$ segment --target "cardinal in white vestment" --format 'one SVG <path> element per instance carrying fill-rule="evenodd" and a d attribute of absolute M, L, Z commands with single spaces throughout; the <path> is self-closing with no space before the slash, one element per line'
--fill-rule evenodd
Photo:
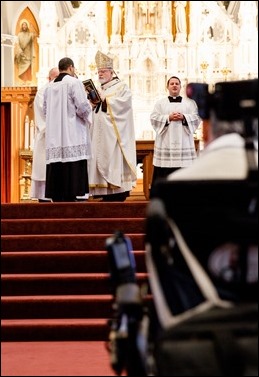
<path fill-rule="evenodd" d="M 101 102 L 95 106 L 93 114 L 93 124 L 90 129 L 92 145 L 93 157 L 89 162 L 88 166 L 89 170 L 89 194 L 95 197 L 101 197 L 103 201 L 124 201 L 129 195 L 133 187 L 135 187 L 137 178 L 136 169 L 136 145 L 132 105 L 132 97 L 131 92 L 127 85 L 117 77 L 114 77 L 113 60 L 108 56 L 98 51 L 96 55 L 96 62 L 98 73 L 99 81 L 101 85 L 100 92 Z"/>

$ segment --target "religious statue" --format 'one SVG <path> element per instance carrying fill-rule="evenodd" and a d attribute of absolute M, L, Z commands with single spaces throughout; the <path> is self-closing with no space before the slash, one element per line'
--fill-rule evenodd
<path fill-rule="evenodd" d="M 21 27 L 20 31 L 17 36 L 17 43 L 15 47 L 15 62 L 18 68 L 18 77 L 22 80 L 24 85 L 30 85 L 32 81 L 32 71 L 33 53 L 33 49 L 34 33 L 31 32 L 29 28 L 29 22 L 24 19 L 20 22 Z"/>
<path fill-rule="evenodd" d="M 145 33 L 155 32 L 154 21 L 154 16 L 157 3 L 156 1 L 141 1 L 137 3 L 139 3 L 139 7 L 141 8 L 143 20 L 142 31 Z"/>
<path fill-rule="evenodd" d="M 112 35 L 120 35 L 121 33 L 122 15 L 122 13 L 123 1 L 111 1 L 112 13 Z"/>
<path fill-rule="evenodd" d="M 186 15 L 185 10 L 187 3 L 187 1 L 176 1 L 174 2 L 175 12 L 175 18 L 176 32 L 179 33 L 185 33 L 187 32 L 186 21 Z"/>

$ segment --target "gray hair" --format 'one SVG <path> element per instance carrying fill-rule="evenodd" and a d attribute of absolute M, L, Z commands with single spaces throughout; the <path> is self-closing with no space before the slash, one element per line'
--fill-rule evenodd
<path fill-rule="evenodd" d="M 218 119 L 213 111 L 211 111 L 210 118 L 211 130 L 214 138 L 216 138 L 226 134 L 233 133 L 237 133 L 241 135 L 242 137 L 244 134 L 244 125 L 243 120 L 228 121 L 224 120 L 220 120 Z"/>

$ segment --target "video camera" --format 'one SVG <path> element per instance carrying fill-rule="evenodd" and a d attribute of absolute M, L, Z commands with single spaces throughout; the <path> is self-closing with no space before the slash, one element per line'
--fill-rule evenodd
<path fill-rule="evenodd" d="M 209 119 L 210 115 L 210 110 L 213 109 L 218 120 L 232 121 L 244 119 L 246 117 L 258 117 L 258 104 L 257 100 L 258 88 L 258 79 L 252 79 L 250 80 L 244 80 L 228 82 L 220 82 L 215 84 L 214 92 L 210 93 L 208 84 L 204 83 L 191 83 L 187 84 L 186 93 L 189 98 L 193 99 L 197 103 L 199 115 L 203 119 Z"/>
<path fill-rule="evenodd" d="M 136 283 L 136 279 L 135 274 L 136 270 L 136 266 L 131 240 L 127 237 L 121 232 L 117 230 L 114 235 L 106 240 L 106 248 L 108 252 L 108 256 L 110 268 L 110 274 L 112 283 L 115 291 L 120 285 L 130 283 Z"/>
<path fill-rule="evenodd" d="M 116 374 L 120 375 L 124 369 L 132 376 L 136 370 L 141 375 L 145 375 L 144 363 L 141 356 L 145 351 L 144 347 L 138 345 L 141 343 L 140 339 L 147 337 L 141 331 L 143 319 L 146 320 L 143 309 L 143 304 L 139 286 L 136 280 L 136 265 L 131 240 L 120 231 L 116 231 L 111 237 L 107 238 L 105 246 L 108 253 L 108 257 L 110 269 L 110 275 L 114 293 L 113 318 L 107 322 L 110 328 L 108 347 L 111 365 Z"/>

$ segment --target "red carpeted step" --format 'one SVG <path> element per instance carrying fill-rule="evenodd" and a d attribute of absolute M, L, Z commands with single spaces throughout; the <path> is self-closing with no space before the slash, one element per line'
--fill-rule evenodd
<path fill-rule="evenodd" d="M 21 251 L 15 252 L 9 251 L 1 253 L 1 272 L 8 274 L 17 273 L 15 274 L 24 273 L 66 273 L 73 271 L 74 273 L 101 272 L 105 272 L 109 271 L 109 268 L 107 256 L 107 252 L 103 250 L 104 251 L 39 251 L 35 252 Z M 134 250 L 134 254 L 138 271 L 146 272 L 145 255 L 145 251 L 142 250 L 138 251 Z"/>
<path fill-rule="evenodd" d="M 47 219 L 54 218 L 119 218 L 144 218 L 146 214 L 147 201 L 133 202 L 125 202 L 121 203 L 117 202 L 106 203 L 98 202 L 93 202 L 66 203 L 19 203 L 1 204 L 1 218 L 4 219 L 12 218 L 16 219 L 35 218 Z"/>
<path fill-rule="evenodd" d="M 1 320 L 1 338 L 7 342 L 14 341 L 49 341 L 50 339 L 53 341 L 70 341 L 74 340 L 79 341 L 79 340 L 88 341 L 108 340 L 109 327 L 108 326 L 108 319 L 69 319 L 39 319 Z"/>
<path fill-rule="evenodd" d="M 78 218 L 70 219 L 47 219 L 49 220 L 36 218 L 34 219 L 2 219 L 1 224 L 1 234 L 4 235 L 47 234 L 97 234 L 100 232 L 110 234 L 118 229 L 123 232 L 132 233 L 144 233 L 145 229 L 145 218 L 128 218 L 118 219 L 112 218 L 107 221 L 107 218 L 83 219 Z"/>
<path fill-rule="evenodd" d="M 1 274 L 46 273 L 50 274 L 55 273 L 68 273 L 72 271 L 75 273 L 100 272 L 106 273 L 109 269 L 109 266 L 107 256 L 107 251 L 101 250 L 103 251 L 36 251 L 38 252 L 30 251 L 14 251 L 16 252 L 9 251 L 1 253 Z M 145 255 L 145 251 L 142 250 L 138 251 L 134 250 L 134 254 L 138 271 L 146 272 Z"/>
<path fill-rule="evenodd" d="M 1 275 L 1 285 L 2 287 L 1 294 L 2 296 L 45 295 L 99 295 L 112 294 L 112 287 L 109 273 L 94 273 L 80 274 L 71 273 L 67 274 L 5 274 Z M 139 285 L 147 284 L 147 273 L 138 273 L 136 276 Z"/>
<path fill-rule="evenodd" d="M 65 296 L 57 295 L 55 296 L 11 296 L 1 297 L 1 315 L 2 319 L 62 319 L 69 318 L 80 319 L 111 318 L 113 315 L 112 304 L 114 299 L 112 295 L 69 295 Z M 144 301 L 148 302 L 152 299 L 148 295 Z"/>
<path fill-rule="evenodd" d="M 112 232 L 108 234 L 70 234 L 44 235 L 46 234 L 38 235 L 1 235 L 1 243 L 2 251 L 14 251 L 12 250 L 20 251 L 44 251 L 48 250 L 52 251 L 63 250 L 61 251 L 70 250 L 75 250 L 77 251 L 82 250 L 86 251 L 95 250 L 104 250 L 106 240 L 111 234 Z M 134 249 L 140 250 L 144 250 L 144 234 L 127 234 L 131 239 Z"/>
<path fill-rule="evenodd" d="M 69 295 L 65 296 L 58 295 L 54 296 L 12 296 L 1 297 L 1 307 L 2 319 L 27 319 L 32 318 L 36 319 L 59 318 L 101 318 L 106 317 L 108 318 L 112 316 L 112 302 L 113 298 L 112 295 Z"/>

